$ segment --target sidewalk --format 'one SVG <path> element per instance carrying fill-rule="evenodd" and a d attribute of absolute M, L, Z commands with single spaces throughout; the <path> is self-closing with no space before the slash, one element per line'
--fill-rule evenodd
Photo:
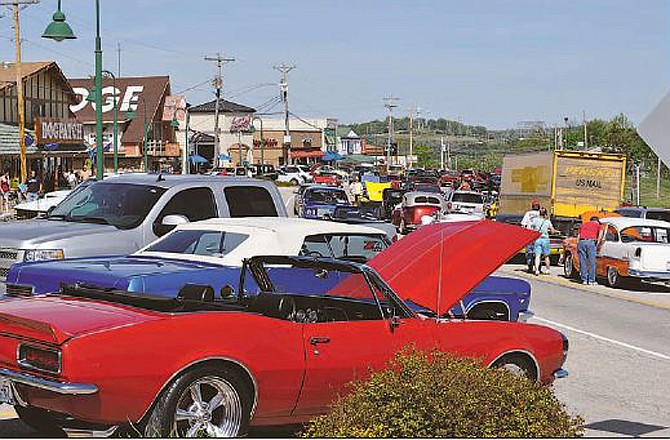
<path fill-rule="evenodd" d="M 551 275 L 540 275 L 538 276 L 528 273 L 525 264 L 505 264 L 498 271 L 510 275 L 532 281 L 538 281 L 562 286 L 586 293 L 593 293 L 638 303 L 670 310 L 670 287 L 659 283 L 641 283 L 639 288 L 635 290 L 627 288 L 612 288 L 599 284 L 595 286 L 587 285 L 583 285 L 578 281 L 565 278 L 563 274 L 562 267 L 554 266 L 551 267 Z"/>

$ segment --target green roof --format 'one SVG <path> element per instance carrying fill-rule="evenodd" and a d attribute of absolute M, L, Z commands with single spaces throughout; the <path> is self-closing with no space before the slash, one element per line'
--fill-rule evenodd
<path fill-rule="evenodd" d="M 20 139 L 18 126 L 0 123 L 0 155 L 20 155 Z M 36 154 L 38 151 L 35 141 L 31 146 L 27 146 L 26 150 L 27 154 Z M 31 135 L 35 140 L 35 132 L 32 130 L 26 129 L 26 133 Z"/>

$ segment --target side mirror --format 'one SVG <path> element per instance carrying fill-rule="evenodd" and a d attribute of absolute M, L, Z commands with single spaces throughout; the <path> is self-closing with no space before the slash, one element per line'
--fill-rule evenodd
<path fill-rule="evenodd" d="M 48 218 L 56 207 L 56 205 L 49 207 L 46 212 L 46 217 Z"/>
<path fill-rule="evenodd" d="M 189 223 L 189 219 L 185 216 L 180 214 L 172 214 L 166 215 L 162 220 L 160 225 L 170 227 L 175 227 L 179 225 Z"/>

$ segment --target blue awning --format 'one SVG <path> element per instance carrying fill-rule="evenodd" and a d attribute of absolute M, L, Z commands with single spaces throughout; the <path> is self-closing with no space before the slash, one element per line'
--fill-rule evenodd
<path fill-rule="evenodd" d="M 340 154 L 335 152 L 327 151 L 321 160 L 324 161 L 339 161 L 344 159 L 344 156 L 340 155 Z"/>
<path fill-rule="evenodd" d="M 228 161 L 232 160 L 232 157 L 228 155 L 222 154 L 221 153 L 218 157 L 218 159 L 224 161 Z"/>
<path fill-rule="evenodd" d="M 208 163 L 209 161 L 205 158 L 199 155 L 192 155 L 188 157 L 190 163 Z"/>

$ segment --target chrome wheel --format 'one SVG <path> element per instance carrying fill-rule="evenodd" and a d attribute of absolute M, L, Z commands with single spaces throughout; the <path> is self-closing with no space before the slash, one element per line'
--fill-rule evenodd
<path fill-rule="evenodd" d="M 238 391 L 227 381 L 217 376 L 207 376 L 199 379 L 190 384 L 182 393 L 177 402 L 174 417 L 174 433 L 180 437 L 231 437 L 238 436 L 241 429 L 243 417 L 243 408 Z"/>
<path fill-rule="evenodd" d="M 507 371 L 516 377 L 522 377 L 526 378 L 527 376 L 526 371 L 520 366 L 515 363 L 511 362 L 512 363 L 506 363 L 502 365 L 501 364 L 501 368 Z"/>

